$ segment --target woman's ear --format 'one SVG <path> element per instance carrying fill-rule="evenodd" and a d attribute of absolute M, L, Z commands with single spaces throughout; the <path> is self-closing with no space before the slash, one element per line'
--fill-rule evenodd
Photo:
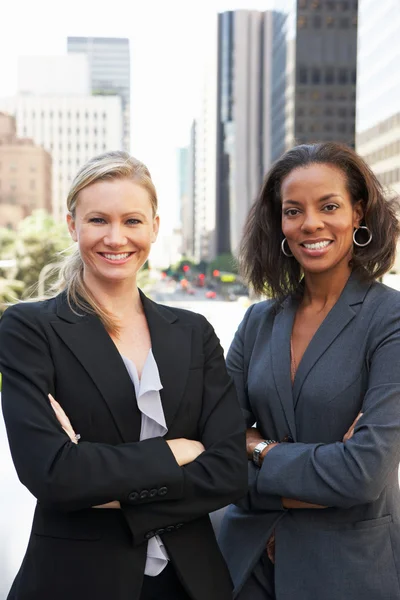
<path fill-rule="evenodd" d="M 362 200 L 360 200 L 354 204 L 353 209 L 353 224 L 354 228 L 356 228 L 360 227 L 364 217 L 364 210 Z"/>
<path fill-rule="evenodd" d="M 69 232 L 71 237 L 74 242 L 77 242 L 77 236 L 75 224 L 75 221 L 71 213 L 68 213 L 66 217 L 67 224 Z"/>

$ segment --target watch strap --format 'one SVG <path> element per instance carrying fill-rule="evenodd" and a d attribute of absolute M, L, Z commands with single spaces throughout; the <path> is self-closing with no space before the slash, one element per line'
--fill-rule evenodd
<path fill-rule="evenodd" d="M 272 440 L 271 439 L 267 440 L 264 440 L 258 443 L 253 450 L 252 457 L 253 462 L 256 466 L 260 467 L 261 465 L 261 461 L 260 461 L 263 450 L 269 445 L 277 443 L 276 440 Z"/>

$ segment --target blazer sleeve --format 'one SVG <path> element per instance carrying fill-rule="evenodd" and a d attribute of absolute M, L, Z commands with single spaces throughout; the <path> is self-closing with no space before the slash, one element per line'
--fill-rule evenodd
<path fill-rule="evenodd" d="M 257 483 L 257 490 L 262 495 L 276 494 L 326 506 L 345 508 L 374 501 L 381 495 L 388 478 L 398 467 L 400 459 L 400 307 L 398 302 L 394 303 L 391 296 L 392 304 L 382 303 L 382 318 L 373 331 L 369 354 L 366 358 L 369 365 L 369 381 L 362 407 L 363 414 L 356 426 L 353 437 L 345 443 L 319 444 L 281 443 L 270 450 L 265 457 Z"/>
<path fill-rule="evenodd" d="M 170 502 L 156 503 L 134 507 L 124 507 L 125 516 L 128 520 L 135 544 L 139 544 L 152 535 L 164 532 L 165 528 L 177 524 L 182 525 L 231 503 L 244 495 L 247 489 L 247 458 L 245 446 L 245 428 L 233 383 L 227 372 L 222 348 L 212 327 L 204 317 L 199 316 L 202 322 L 205 362 L 203 388 L 203 402 L 199 425 L 200 439 L 206 450 L 196 460 L 182 468 L 183 478 L 183 495 L 178 499 Z"/>
<path fill-rule="evenodd" d="M 158 488 L 161 484 L 168 492 L 155 498 L 159 502 L 181 498 L 184 491 L 184 473 L 177 463 L 167 443 L 161 437 L 138 442 L 116 445 L 82 442 L 77 445 L 72 443 L 61 428 L 49 403 L 47 395 L 54 392 L 55 370 L 43 321 L 44 317 L 42 303 L 25 303 L 7 309 L 0 321 L 0 370 L 2 374 L 2 406 L 12 457 L 20 480 L 41 503 L 66 511 L 81 509 L 115 500 L 130 502 L 132 490 Z"/>
<path fill-rule="evenodd" d="M 251 408 L 247 390 L 248 366 L 248 359 L 245 352 L 250 353 L 255 341 L 255 332 L 257 325 L 255 315 L 253 311 L 255 305 L 251 305 L 247 311 L 236 333 L 227 355 L 227 369 L 234 381 L 239 401 L 247 427 L 251 427 L 255 423 L 256 419 Z M 260 470 L 249 459 L 248 464 L 248 489 L 247 494 L 236 503 L 241 508 L 248 511 L 261 510 L 285 510 L 282 504 L 282 499 L 280 495 L 266 493 L 261 498 L 257 488 L 257 483 Z"/>

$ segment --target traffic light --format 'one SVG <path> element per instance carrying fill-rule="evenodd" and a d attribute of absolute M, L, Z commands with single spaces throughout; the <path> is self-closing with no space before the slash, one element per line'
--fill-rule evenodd
<path fill-rule="evenodd" d="M 190 269 L 190 267 L 188 265 L 184 265 L 183 268 L 183 270 L 186 274 Z"/>
<path fill-rule="evenodd" d="M 213 271 L 213 276 L 215 277 L 219 277 L 220 273 L 220 271 L 216 269 Z"/>
<path fill-rule="evenodd" d="M 205 274 L 204 273 L 200 273 L 198 277 L 201 281 L 204 281 L 205 277 Z"/>

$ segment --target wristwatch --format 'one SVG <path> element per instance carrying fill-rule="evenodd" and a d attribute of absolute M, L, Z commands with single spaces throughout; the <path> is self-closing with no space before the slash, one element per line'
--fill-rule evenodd
<path fill-rule="evenodd" d="M 254 449 L 252 455 L 252 459 L 255 465 L 259 467 L 261 466 L 260 459 L 263 450 L 268 446 L 272 444 L 277 443 L 276 440 L 270 440 L 265 440 L 258 443 Z"/>

